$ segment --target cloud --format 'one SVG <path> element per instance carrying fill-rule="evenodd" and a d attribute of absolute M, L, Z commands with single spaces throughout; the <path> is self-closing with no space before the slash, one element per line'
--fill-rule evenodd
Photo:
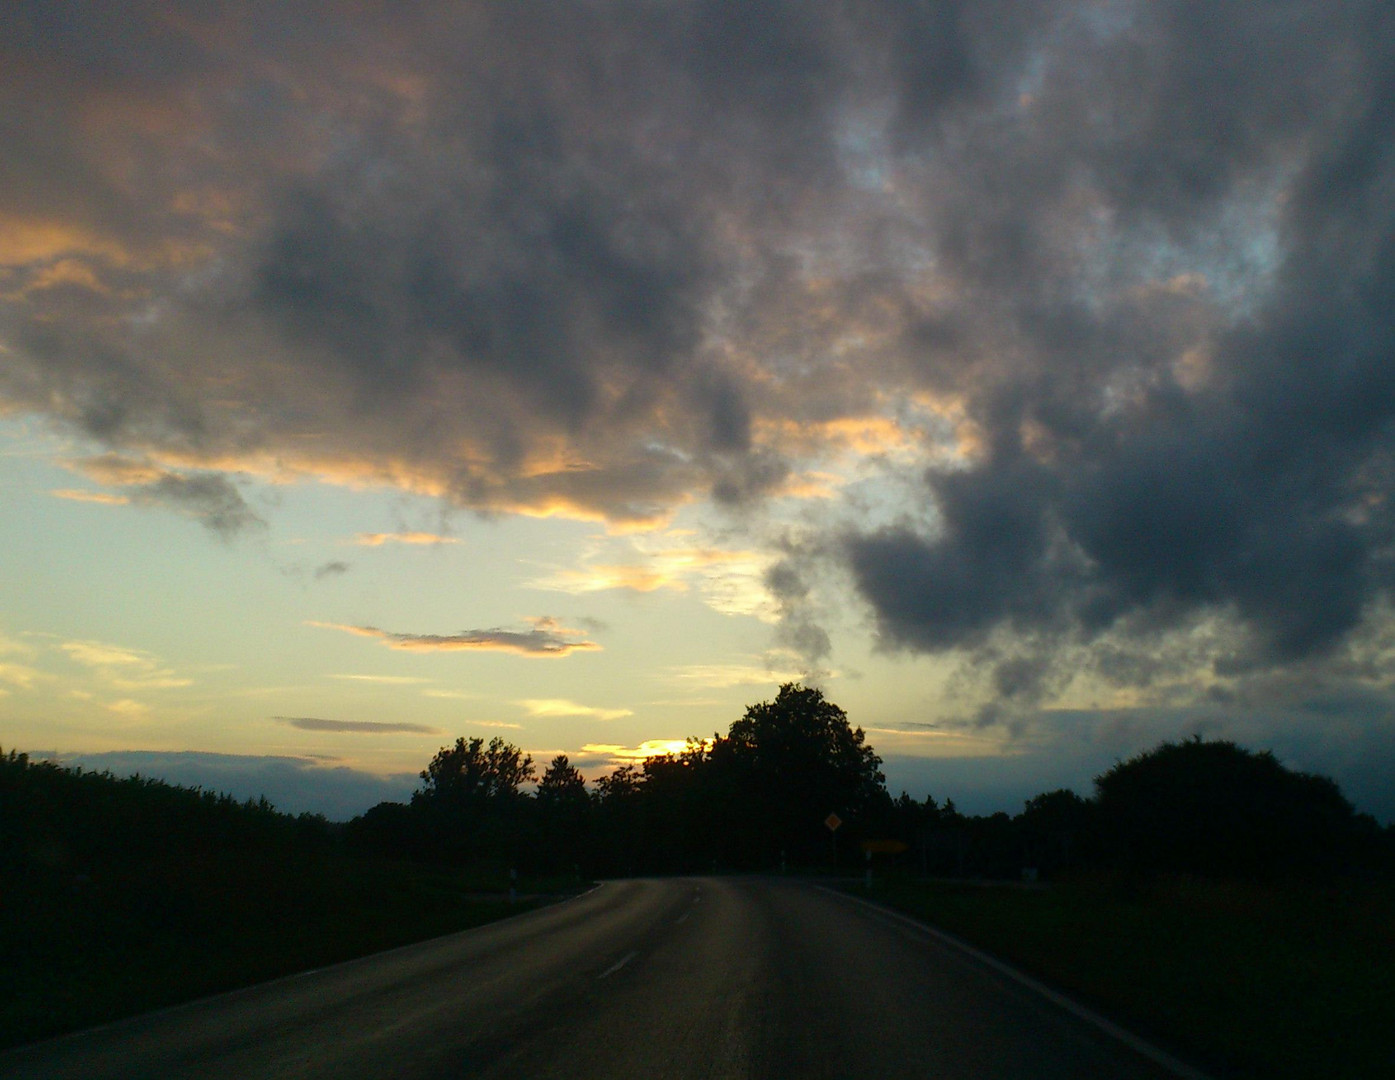
<path fill-rule="evenodd" d="M 687 665 L 670 669 L 670 678 L 679 683 L 700 683 L 704 688 L 715 689 L 756 685 L 777 687 L 781 684 L 800 680 L 800 673 L 791 665 L 759 666 L 747 664 L 734 663 L 730 664 L 709 664 Z"/>
<path fill-rule="evenodd" d="M 182 688 L 193 685 L 193 680 L 176 674 L 172 669 L 163 666 L 155 656 L 147 652 L 90 640 L 74 640 L 60 643 L 59 648 L 72 660 L 83 666 L 94 670 L 106 685 L 121 690 L 150 690 Z M 145 706 L 128 699 L 107 707 L 129 714 L 145 710 Z"/>
<path fill-rule="evenodd" d="M 412 723 L 332 720 L 312 717 L 294 717 L 276 716 L 272 718 L 301 730 L 325 732 L 367 734 L 411 733 L 438 735 L 442 733 L 436 728 Z"/>
<path fill-rule="evenodd" d="M 5 683 L 20 689 L 31 689 L 35 682 L 45 678 L 45 674 L 28 665 L 3 662 L 0 666 L 0 683 Z"/>
<path fill-rule="evenodd" d="M 54 489 L 49 493 L 55 497 L 73 501 L 85 502 L 103 505 L 125 505 L 130 503 L 130 498 L 122 495 L 73 489 Z"/>
<path fill-rule="evenodd" d="M 826 612 L 848 582 L 885 649 L 968 659 L 1015 709 L 1061 691 L 1067 658 L 1087 650 L 1099 678 L 1150 680 L 1137 656 L 1208 633 L 1217 651 L 1193 659 L 1192 683 L 1347 662 L 1391 595 L 1394 541 L 1395 115 L 1386 107 L 1395 19 L 1387 2 L 1167 5 L 1021 0 L 1000 3 L 779 2 L 566 5 L 549 16 L 417 3 L 336 20 L 249 0 L 228 12 L 171 22 L 164 5 L 134 0 L 116 25 L 89 4 L 58 25 L 25 6 L 0 49 L 1 161 L 0 408 L 41 417 L 105 450 L 87 469 L 134 503 L 176 509 L 228 537 L 260 526 L 233 477 L 306 478 L 424 493 L 472 510 L 603 521 L 611 531 L 654 529 L 699 510 L 761 535 L 767 549 L 723 603 L 776 621 L 778 642 L 811 671 L 827 662 Z M 648 559 L 600 558 L 554 575 L 554 588 L 655 590 L 691 581 Z M 541 631 L 402 636 L 359 627 L 396 648 L 510 648 L 538 656 Z M 795 557 L 762 524 L 792 501 L 812 554 Z"/>
<path fill-rule="evenodd" d="M 777 630 L 777 641 L 799 657 L 803 666 L 801 681 L 817 682 L 826 672 L 822 666 L 833 650 L 829 636 L 817 620 L 817 614 L 810 587 L 794 561 L 788 558 L 769 566 L 764 577 L 765 586 L 775 600 L 780 620 Z"/>
<path fill-rule="evenodd" d="M 612 720 L 634 715 L 631 709 L 608 709 L 585 706 L 563 699 L 525 699 L 516 703 L 525 709 L 530 717 L 547 718 L 578 717 L 599 720 Z"/>
<path fill-rule="evenodd" d="M 618 589 L 644 594 L 664 590 L 683 592 L 695 589 L 709 607 L 724 613 L 768 617 L 769 601 L 760 583 L 762 571 L 770 558 L 758 551 L 695 545 L 687 531 L 668 531 L 639 536 L 609 537 L 579 557 L 580 568 L 561 568 L 527 583 L 530 587 L 578 595 Z"/>
<path fill-rule="evenodd" d="M 394 649 L 419 652 L 444 651 L 502 651 L 530 657 L 561 658 L 577 651 L 593 651 L 602 648 L 599 644 L 581 637 L 578 631 L 569 630 L 549 617 L 534 618 L 532 630 L 514 631 L 496 628 L 464 631 L 450 635 L 399 633 L 386 631 L 375 627 L 317 622 L 307 624 L 377 639 Z"/>
<path fill-rule="evenodd" d="M 658 739 L 645 741 L 635 746 L 627 746 L 619 744 L 605 744 L 589 743 L 582 746 L 578 760 L 590 766 L 602 761 L 612 765 L 641 762 L 648 758 L 668 754 L 677 754 L 683 751 L 688 744 L 686 740 L 666 740 Z"/>
<path fill-rule="evenodd" d="M 149 667 L 153 662 L 149 655 L 143 652 L 94 641 L 68 641 L 61 644 L 60 648 L 73 659 L 87 666 L 96 667 L 122 666 Z"/>
<path fill-rule="evenodd" d="M 265 523 L 246 503 L 237 487 L 224 474 L 208 471 L 181 471 L 164 468 L 146 459 L 107 454 L 66 462 L 70 467 L 99 482 L 124 487 L 127 493 L 121 495 L 54 492 L 62 497 L 112 504 L 133 504 L 139 506 L 161 506 L 195 519 L 224 540 L 229 540 L 246 531 L 265 527 Z"/>
<path fill-rule="evenodd" d="M 1383 557 L 1390 540 L 1387 418 L 1395 401 L 1383 358 L 1393 325 L 1374 305 L 1395 280 L 1382 248 L 1395 220 L 1377 194 L 1395 163 L 1375 147 L 1392 121 L 1363 95 L 1389 60 L 1359 45 L 1349 88 L 1324 51 L 1356 26 L 1345 22 L 1305 41 L 1248 9 L 1230 9 L 1220 38 L 1181 13 L 1139 9 L 1125 31 L 1098 36 L 1082 67 L 1046 76 L 1019 138 L 985 142 L 950 163 L 947 190 L 926 206 L 938 223 L 942 251 L 963 283 L 996 295 L 1000 360 L 964 349 L 993 339 L 972 310 L 925 321 L 924 379 L 960 394 L 980 446 L 970 461 L 926 474 L 920 501 L 901 523 L 849 533 L 846 560 L 888 646 L 932 653 L 982 645 L 1003 631 L 1032 637 L 1051 650 L 1064 640 L 1180 632 L 1219 614 L 1236 628 L 1231 666 L 1265 668 L 1338 653 L 1389 585 Z M 1123 112 L 1067 133 L 1094 93 L 1124 84 L 1126 41 L 1148 41 L 1148 62 L 1127 80 L 1148 92 L 1118 101 Z M 1319 84 L 1350 104 L 1346 119 L 1318 129 L 1296 119 Z M 1065 249 L 1090 233 L 1061 226 L 1072 213 L 1094 215 L 1102 224 L 1083 249 Z M 1065 141 L 1032 161 L 1034 126 Z M 1318 82 L 1298 87 L 1282 72 L 1300 57 Z M 1221 43 L 1233 33 L 1256 46 L 1237 57 Z M 1228 102 L 1218 114 L 1198 108 L 1223 86 Z M 989 176 L 999 178 L 991 197 L 973 188 Z"/>
<path fill-rule="evenodd" d="M 386 543 L 397 543 L 415 545 L 455 544 L 460 542 L 457 538 L 425 532 L 397 532 L 393 533 L 357 533 L 353 541 L 360 546 L 381 546 Z"/>
<path fill-rule="evenodd" d="M 377 683 L 389 685 L 408 685 L 426 683 L 432 680 L 416 677 L 363 674 L 331 674 L 329 678 Z"/>

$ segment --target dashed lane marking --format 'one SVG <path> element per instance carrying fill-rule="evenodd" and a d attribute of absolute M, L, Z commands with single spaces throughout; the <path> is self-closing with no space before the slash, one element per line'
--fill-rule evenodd
<path fill-rule="evenodd" d="M 635 957 L 636 953 L 632 951 L 626 955 L 598 976 L 598 981 L 603 980 L 623 968 Z"/>

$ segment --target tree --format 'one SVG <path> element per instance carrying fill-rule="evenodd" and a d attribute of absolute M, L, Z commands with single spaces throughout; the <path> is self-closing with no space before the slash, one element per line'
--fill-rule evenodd
<path fill-rule="evenodd" d="M 646 867 L 642 771 L 637 765 L 627 763 L 596 779 L 595 786 L 593 816 L 598 836 L 595 853 L 598 863 L 609 873 L 631 874 Z"/>
<path fill-rule="evenodd" d="M 1227 741 L 1203 742 L 1199 737 L 1182 743 L 1165 743 L 1114 767 L 1095 779 L 1097 815 L 1113 860 L 1131 870 L 1268 877 L 1333 872 L 1350 852 L 1358 831 L 1354 811 L 1332 779 L 1288 770 L 1269 752 L 1253 753 Z"/>
<path fill-rule="evenodd" d="M 739 826 L 757 847 L 746 854 L 773 864 L 783 851 L 789 859 L 821 859 L 828 843 L 824 819 L 835 812 L 857 832 L 858 825 L 889 802 L 878 755 L 866 744 L 863 729 L 850 727 L 845 711 L 825 698 L 819 689 L 792 683 L 783 685 L 774 701 L 753 704 L 712 749 L 712 762 L 729 768 L 736 782 L 736 797 L 745 819 Z"/>
<path fill-rule="evenodd" d="M 460 806 L 470 806 L 510 799 L 517 796 L 519 787 L 535 775 L 531 757 L 499 737 L 492 739 L 486 748 L 481 737 L 468 740 L 459 737 L 454 746 L 441 748 L 420 776 L 425 783 L 424 789 L 414 795 L 412 800 Z"/>
<path fill-rule="evenodd" d="M 578 770 L 571 766 L 567 754 L 558 754 L 545 771 L 538 785 L 537 796 L 540 802 L 546 804 L 566 804 L 578 801 L 584 802 L 587 798 L 584 778 Z"/>
<path fill-rule="evenodd" d="M 1017 820 L 1023 847 L 1023 864 L 1035 866 L 1050 877 L 1079 863 L 1088 855 L 1094 822 L 1094 806 L 1069 789 L 1059 789 L 1037 795 L 1026 801 L 1024 811 Z"/>
<path fill-rule="evenodd" d="M 538 833 L 532 846 L 536 857 L 553 872 L 572 872 L 585 858 L 590 811 L 590 800 L 582 774 L 572 766 L 566 754 L 559 754 L 553 759 L 539 781 L 536 799 Z"/>
<path fill-rule="evenodd" d="M 482 738 L 458 739 L 453 746 L 441 748 L 420 776 L 425 786 L 412 795 L 412 804 L 426 849 L 432 858 L 458 864 L 476 862 L 513 863 L 528 846 L 529 802 L 518 789 L 535 775 L 532 758 L 497 736 L 486 747 Z"/>

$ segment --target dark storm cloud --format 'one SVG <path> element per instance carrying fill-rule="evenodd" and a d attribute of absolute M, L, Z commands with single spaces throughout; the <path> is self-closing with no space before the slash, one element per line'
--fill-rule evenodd
<path fill-rule="evenodd" d="M 943 429 L 902 422 L 914 467 L 867 448 L 868 471 L 919 470 L 914 499 L 842 531 L 841 560 L 891 648 L 978 651 L 1001 697 L 1025 701 L 1056 686 L 1060 649 L 1094 644 L 1098 673 L 1149 679 L 1139 643 L 1219 617 L 1239 629 L 1209 661 L 1224 675 L 1339 655 L 1390 588 L 1395 326 L 1395 13 L 1379 0 L 1144 4 L 1123 1 L 618 3 L 550 6 L 407 3 L 326 22 L 286 5 L 124 5 L 119 21 L 94 6 L 8 5 L 0 38 L 0 308 L 0 397 L 8 408 L 43 413 L 158 471 L 140 497 L 190 510 L 224 535 L 255 523 L 226 475 L 242 469 L 389 483 L 485 511 L 559 513 L 642 526 L 704 498 L 739 516 L 787 489 L 840 421 L 895 416 L 930 401 Z M 827 636 L 811 618 L 806 569 L 794 560 L 768 580 L 788 644 L 813 662 L 827 655 Z"/>
<path fill-rule="evenodd" d="M 924 520 L 853 535 L 845 549 L 860 590 L 872 604 L 885 642 L 924 651 L 977 643 L 1000 631 L 1092 638 L 1114 629 L 1156 631 L 1210 613 L 1235 616 L 1250 638 L 1227 662 L 1231 671 L 1327 654 L 1343 642 L 1389 583 L 1391 422 L 1395 417 L 1395 257 L 1393 109 L 1381 89 L 1395 73 L 1389 8 L 1344 4 L 1331 20 L 1314 5 L 1141 6 L 1123 29 L 1083 45 L 1077 64 L 1048 66 L 1030 93 L 1044 130 L 1008 140 L 985 131 L 950 167 L 961 181 L 929 208 L 954 214 L 939 230 L 961 276 L 993 297 L 1001 349 L 1014 357 L 964 355 L 962 326 L 942 341 L 928 336 L 919 370 L 929 385 L 958 387 L 979 430 L 984 449 L 966 470 L 926 474 Z M 1052 234 L 1073 213 L 1071 201 L 1087 201 L 1096 236 Z M 1147 287 L 1142 271 L 1170 279 Z"/>
<path fill-rule="evenodd" d="M 829 5 L 731 4 L 556 6 L 545 20 L 522 8 L 402 4 L 388 20 L 324 25 L 274 5 L 245 4 L 227 11 L 132 4 L 115 35 L 87 8 L 55 18 L 40 5 L 15 7 L 8 94 L 17 117 L 38 84 L 56 89 L 46 117 L 11 132 L 14 190 L 33 191 L 32 216 L 17 221 L 36 250 L 11 262 L 24 298 L 7 325 L 21 358 L 2 391 L 21 405 L 46 409 L 115 447 L 209 459 L 272 451 L 289 467 L 390 478 L 484 509 L 550 508 L 632 522 L 660 517 L 698 486 L 733 504 L 758 498 L 787 471 L 774 453 L 750 464 L 752 410 L 744 372 L 709 346 L 711 313 L 753 282 L 789 272 L 766 248 L 835 178 L 830 111 L 846 78 Z M 36 285 L 39 272 L 62 255 L 101 284 L 78 299 Z M 82 307 L 82 320 L 54 320 L 52 309 Z"/>

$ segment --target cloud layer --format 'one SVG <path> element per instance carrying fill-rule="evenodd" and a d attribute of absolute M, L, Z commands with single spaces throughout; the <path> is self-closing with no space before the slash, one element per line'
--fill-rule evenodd
<path fill-rule="evenodd" d="M 399 733 L 442 734 L 441 730 L 425 725 L 402 722 L 351 721 L 307 717 L 290 717 L 278 716 L 272 718 L 301 730 L 324 732 L 359 734 L 384 734 Z"/>
<path fill-rule="evenodd" d="M 976 655 L 1004 700 L 1034 700 L 1061 684 L 1067 651 L 1087 647 L 1099 679 L 1147 683 L 1185 636 L 1221 624 L 1203 668 L 1222 681 L 1298 665 L 1358 663 L 1391 588 L 1395 319 L 1395 12 L 1382 1 L 1155 4 L 1066 0 L 561 4 L 547 17 L 501 5 L 405 3 L 328 22 L 269 3 L 64 8 L 34 1 L 7 5 L 0 43 L 0 341 L 0 408 L 43 415 L 107 448 L 81 470 L 121 499 L 175 508 L 228 537 L 259 525 L 231 476 L 300 476 L 395 485 L 479 510 L 606 520 L 615 529 L 654 527 L 691 502 L 744 511 L 776 499 L 809 498 L 818 535 L 765 572 L 784 643 L 817 671 L 832 648 L 809 596 L 820 572 L 847 577 L 887 648 Z M 498 649 L 551 657 L 598 646 L 552 628 L 431 635 L 342 626 L 400 649 Z M 596 565 L 574 588 L 657 588 L 629 566 Z"/>
<path fill-rule="evenodd" d="M 498 628 L 463 631 L 450 635 L 389 632 L 375 627 L 315 622 L 308 625 L 340 630 L 360 636 L 378 639 L 393 649 L 416 652 L 455 651 L 497 651 L 532 657 L 561 658 L 577 651 L 599 650 L 601 646 L 548 617 L 533 619 L 534 626 L 526 631 L 507 630 Z"/>

